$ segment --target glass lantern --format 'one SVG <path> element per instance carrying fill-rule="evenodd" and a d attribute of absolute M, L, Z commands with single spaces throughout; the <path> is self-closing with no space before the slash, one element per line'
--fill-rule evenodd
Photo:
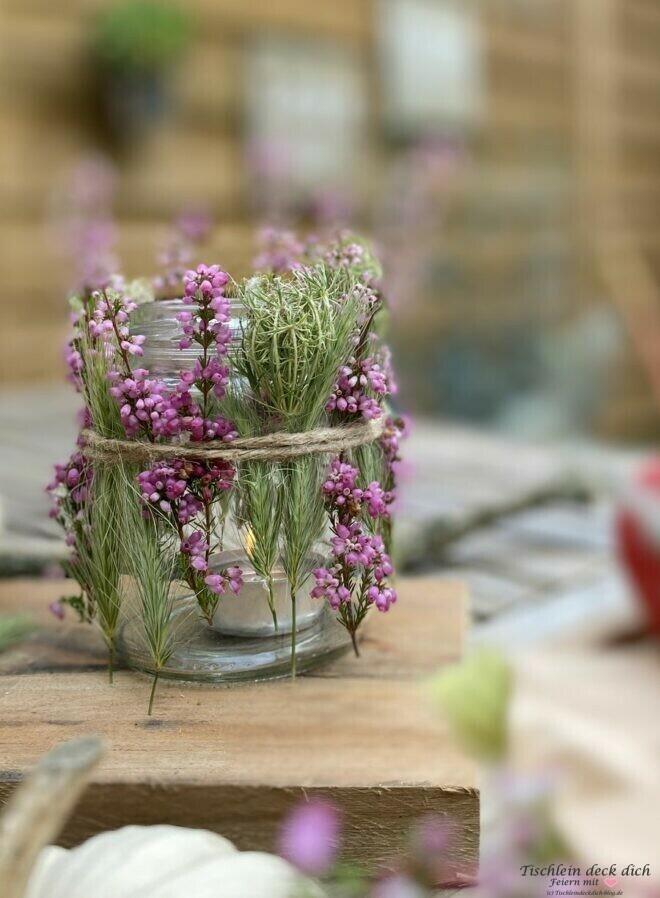
<path fill-rule="evenodd" d="M 271 572 L 270 584 L 252 567 L 246 547 L 250 534 L 240 533 L 241 525 L 229 506 L 224 524 L 222 549 L 210 557 L 209 571 L 235 565 L 242 568 L 243 585 L 238 595 L 228 593 L 220 597 L 210 625 L 202 616 L 195 595 L 183 580 L 173 584 L 174 604 L 172 620 L 175 648 L 166 666 L 159 671 L 159 676 L 220 683 L 286 676 L 292 665 L 292 604 L 289 584 L 281 565 L 277 564 Z M 188 349 L 180 349 L 181 326 L 176 317 L 183 310 L 195 311 L 181 299 L 164 299 L 142 305 L 133 315 L 132 329 L 145 336 L 144 353 L 138 364 L 172 388 L 177 382 L 180 371 L 192 368 L 199 353 L 194 345 Z M 296 593 L 296 633 L 295 640 L 296 670 L 301 672 L 338 655 L 350 648 L 350 638 L 324 601 L 310 597 L 313 580 L 310 569 L 323 565 L 323 548 L 319 545 L 317 554 L 309 560 L 309 576 Z M 129 583 L 124 588 L 126 613 L 118 647 L 127 665 L 154 674 L 150 652 L 145 642 L 139 613 Z M 240 333 L 241 305 L 232 301 L 230 326 L 235 337 Z M 242 384 L 234 373 L 232 387 L 240 392 Z"/>

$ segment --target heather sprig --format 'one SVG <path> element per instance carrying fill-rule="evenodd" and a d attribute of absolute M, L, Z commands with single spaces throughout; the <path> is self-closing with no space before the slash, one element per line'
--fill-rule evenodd
<path fill-rule="evenodd" d="M 224 395 L 228 380 L 228 369 L 224 361 L 231 336 L 228 326 L 229 301 L 224 295 L 224 288 L 230 278 L 217 266 L 200 265 L 195 271 L 187 271 L 184 276 L 185 298 L 193 308 L 182 311 L 177 317 L 182 327 L 181 349 L 199 346 L 199 354 L 192 371 L 181 372 L 179 382 L 172 391 L 149 379 L 146 371 L 135 372 L 112 389 L 119 398 L 128 390 L 129 399 L 142 389 L 139 408 L 134 404 L 126 406 L 131 435 L 139 431 L 142 415 L 148 415 L 147 437 L 158 440 L 187 435 L 192 441 L 209 440 L 231 441 L 237 435 L 234 426 L 225 416 L 215 414 L 217 403 Z M 164 521 L 176 530 L 179 542 L 179 568 L 196 597 L 203 615 L 211 625 L 219 597 L 229 591 L 238 592 L 243 584 L 240 569 L 232 567 L 220 570 L 212 569 L 211 557 L 221 549 L 222 523 L 227 508 L 221 497 L 232 486 L 235 472 L 233 465 L 223 461 L 185 461 L 175 458 L 156 462 L 138 475 L 139 488 L 145 508 L 158 520 Z"/>
<path fill-rule="evenodd" d="M 112 683 L 117 630 L 122 597 L 120 588 L 121 570 L 121 556 L 119 540 L 122 529 L 122 520 L 116 497 L 121 488 L 120 473 L 116 466 L 97 466 L 94 470 L 82 451 L 77 451 L 65 466 L 56 466 L 55 480 L 47 487 L 55 502 L 52 514 L 63 527 L 71 553 L 64 565 L 65 572 L 77 581 L 82 591 L 81 596 L 67 601 L 86 620 L 97 620 L 108 649 L 110 682 Z"/>
<path fill-rule="evenodd" d="M 381 611 L 387 611 L 396 600 L 397 596 L 387 579 L 393 572 L 393 567 L 382 538 L 370 523 L 389 516 L 388 506 L 392 498 L 376 479 L 360 487 L 358 480 L 360 471 L 337 456 L 331 463 L 322 486 L 332 532 L 330 565 L 314 569 L 315 585 L 311 593 L 314 598 L 326 598 L 351 637 L 356 654 L 359 655 L 356 634 L 370 607 L 374 605 Z"/>
<path fill-rule="evenodd" d="M 113 466 L 93 465 L 85 453 L 84 440 L 79 436 L 77 449 L 65 465 L 56 465 L 54 478 L 47 488 L 54 502 L 51 514 L 62 527 L 71 553 L 64 565 L 65 572 L 77 581 L 81 589 L 81 595 L 64 600 L 85 620 L 97 620 L 108 649 L 110 679 L 112 682 L 116 637 L 121 603 L 119 535 L 122 527 L 114 492 L 119 488 L 118 473 Z M 122 428 L 119 411 L 108 390 L 108 375 L 110 360 L 106 345 L 91 333 L 86 323 L 78 337 L 77 344 L 81 357 L 81 389 L 86 404 L 83 425 L 93 424 L 98 432 L 107 437 L 121 436 Z"/>
<path fill-rule="evenodd" d="M 218 510 L 222 513 L 222 495 L 232 487 L 235 472 L 232 464 L 221 460 L 210 462 L 186 461 L 174 458 L 161 462 L 156 462 L 137 476 L 141 500 L 144 506 L 157 522 L 162 521 L 166 530 L 173 528 L 178 537 L 180 557 L 179 562 L 182 574 L 195 595 L 205 619 L 211 624 L 219 597 L 229 590 L 236 593 L 241 590 L 242 580 L 240 569 L 234 567 L 221 570 L 212 569 L 211 557 L 221 549 L 220 525 Z"/>

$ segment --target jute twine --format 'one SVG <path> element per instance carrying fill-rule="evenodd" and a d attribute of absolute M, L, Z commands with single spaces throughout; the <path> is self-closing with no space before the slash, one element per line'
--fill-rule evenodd
<path fill-rule="evenodd" d="M 90 429 L 84 429 L 85 454 L 92 459 L 105 462 L 140 462 L 175 458 L 187 460 L 221 460 L 234 461 L 257 460 L 279 461 L 284 459 L 325 453 L 336 453 L 373 442 L 381 436 L 385 427 L 384 415 L 375 420 L 342 426 L 315 429 L 299 433 L 277 432 L 260 436 L 239 438 L 227 443 L 207 442 L 176 444 L 163 444 L 132 440 L 108 439 Z"/>

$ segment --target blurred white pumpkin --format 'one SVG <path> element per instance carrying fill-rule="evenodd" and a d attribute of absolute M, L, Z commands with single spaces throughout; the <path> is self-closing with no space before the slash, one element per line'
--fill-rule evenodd
<path fill-rule="evenodd" d="M 130 826 L 97 835 L 71 850 L 50 846 L 41 851 L 30 876 L 24 898 L 170 898 L 291 898 L 295 896 L 322 898 L 324 894 L 317 884 L 305 878 L 281 857 L 259 852 L 241 852 L 228 840 L 212 832 L 165 825 L 151 826 Z"/>

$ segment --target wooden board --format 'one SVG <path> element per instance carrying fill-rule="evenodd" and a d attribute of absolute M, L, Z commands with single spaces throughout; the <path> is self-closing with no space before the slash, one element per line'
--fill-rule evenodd
<path fill-rule="evenodd" d="M 99 831 L 131 823 L 150 824 L 162 822 L 207 828 L 223 833 L 243 848 L 272 849 L 282 814 L 305 793 L 329 795 L 345 815 L 347 859 L 370 863 L 391 861 L 415 818 L 433 811 L 457 822 L 460 832 L 452 857 L 456 870 L 473 868 L 478 846 L 478 794 L 473 766 L 451 743 L 446 725 L 424 691 L 424 678 L 462 653 L 466 618 L 466 594 L 463 585 L 429 578 L 402 581 L 399 604 L 387 615 L 374 615 L 364 636 L 362 658 L 344 658 L 299 679 L 223 688 L 163 682 L 159 687 L 153 719 L 145 716 L 149 680 L 128 671 L 119 671 L 111 688 L 106 681 L 104 647 L 92 630 L 76 623 L 57 623 L 47 611 L 48 602 L 63 592 L 63 581 L 7 581 L 0 584 L 0 612 L 31 612 L 41 627 L 30 640 L 0 657 L 0 800 L 6 797 L 31 765 L 55 743 L 84 734 L 101 734 L 108 744 L 106 756 L 61 838 L 62 845 L 72 845 Z"/>

